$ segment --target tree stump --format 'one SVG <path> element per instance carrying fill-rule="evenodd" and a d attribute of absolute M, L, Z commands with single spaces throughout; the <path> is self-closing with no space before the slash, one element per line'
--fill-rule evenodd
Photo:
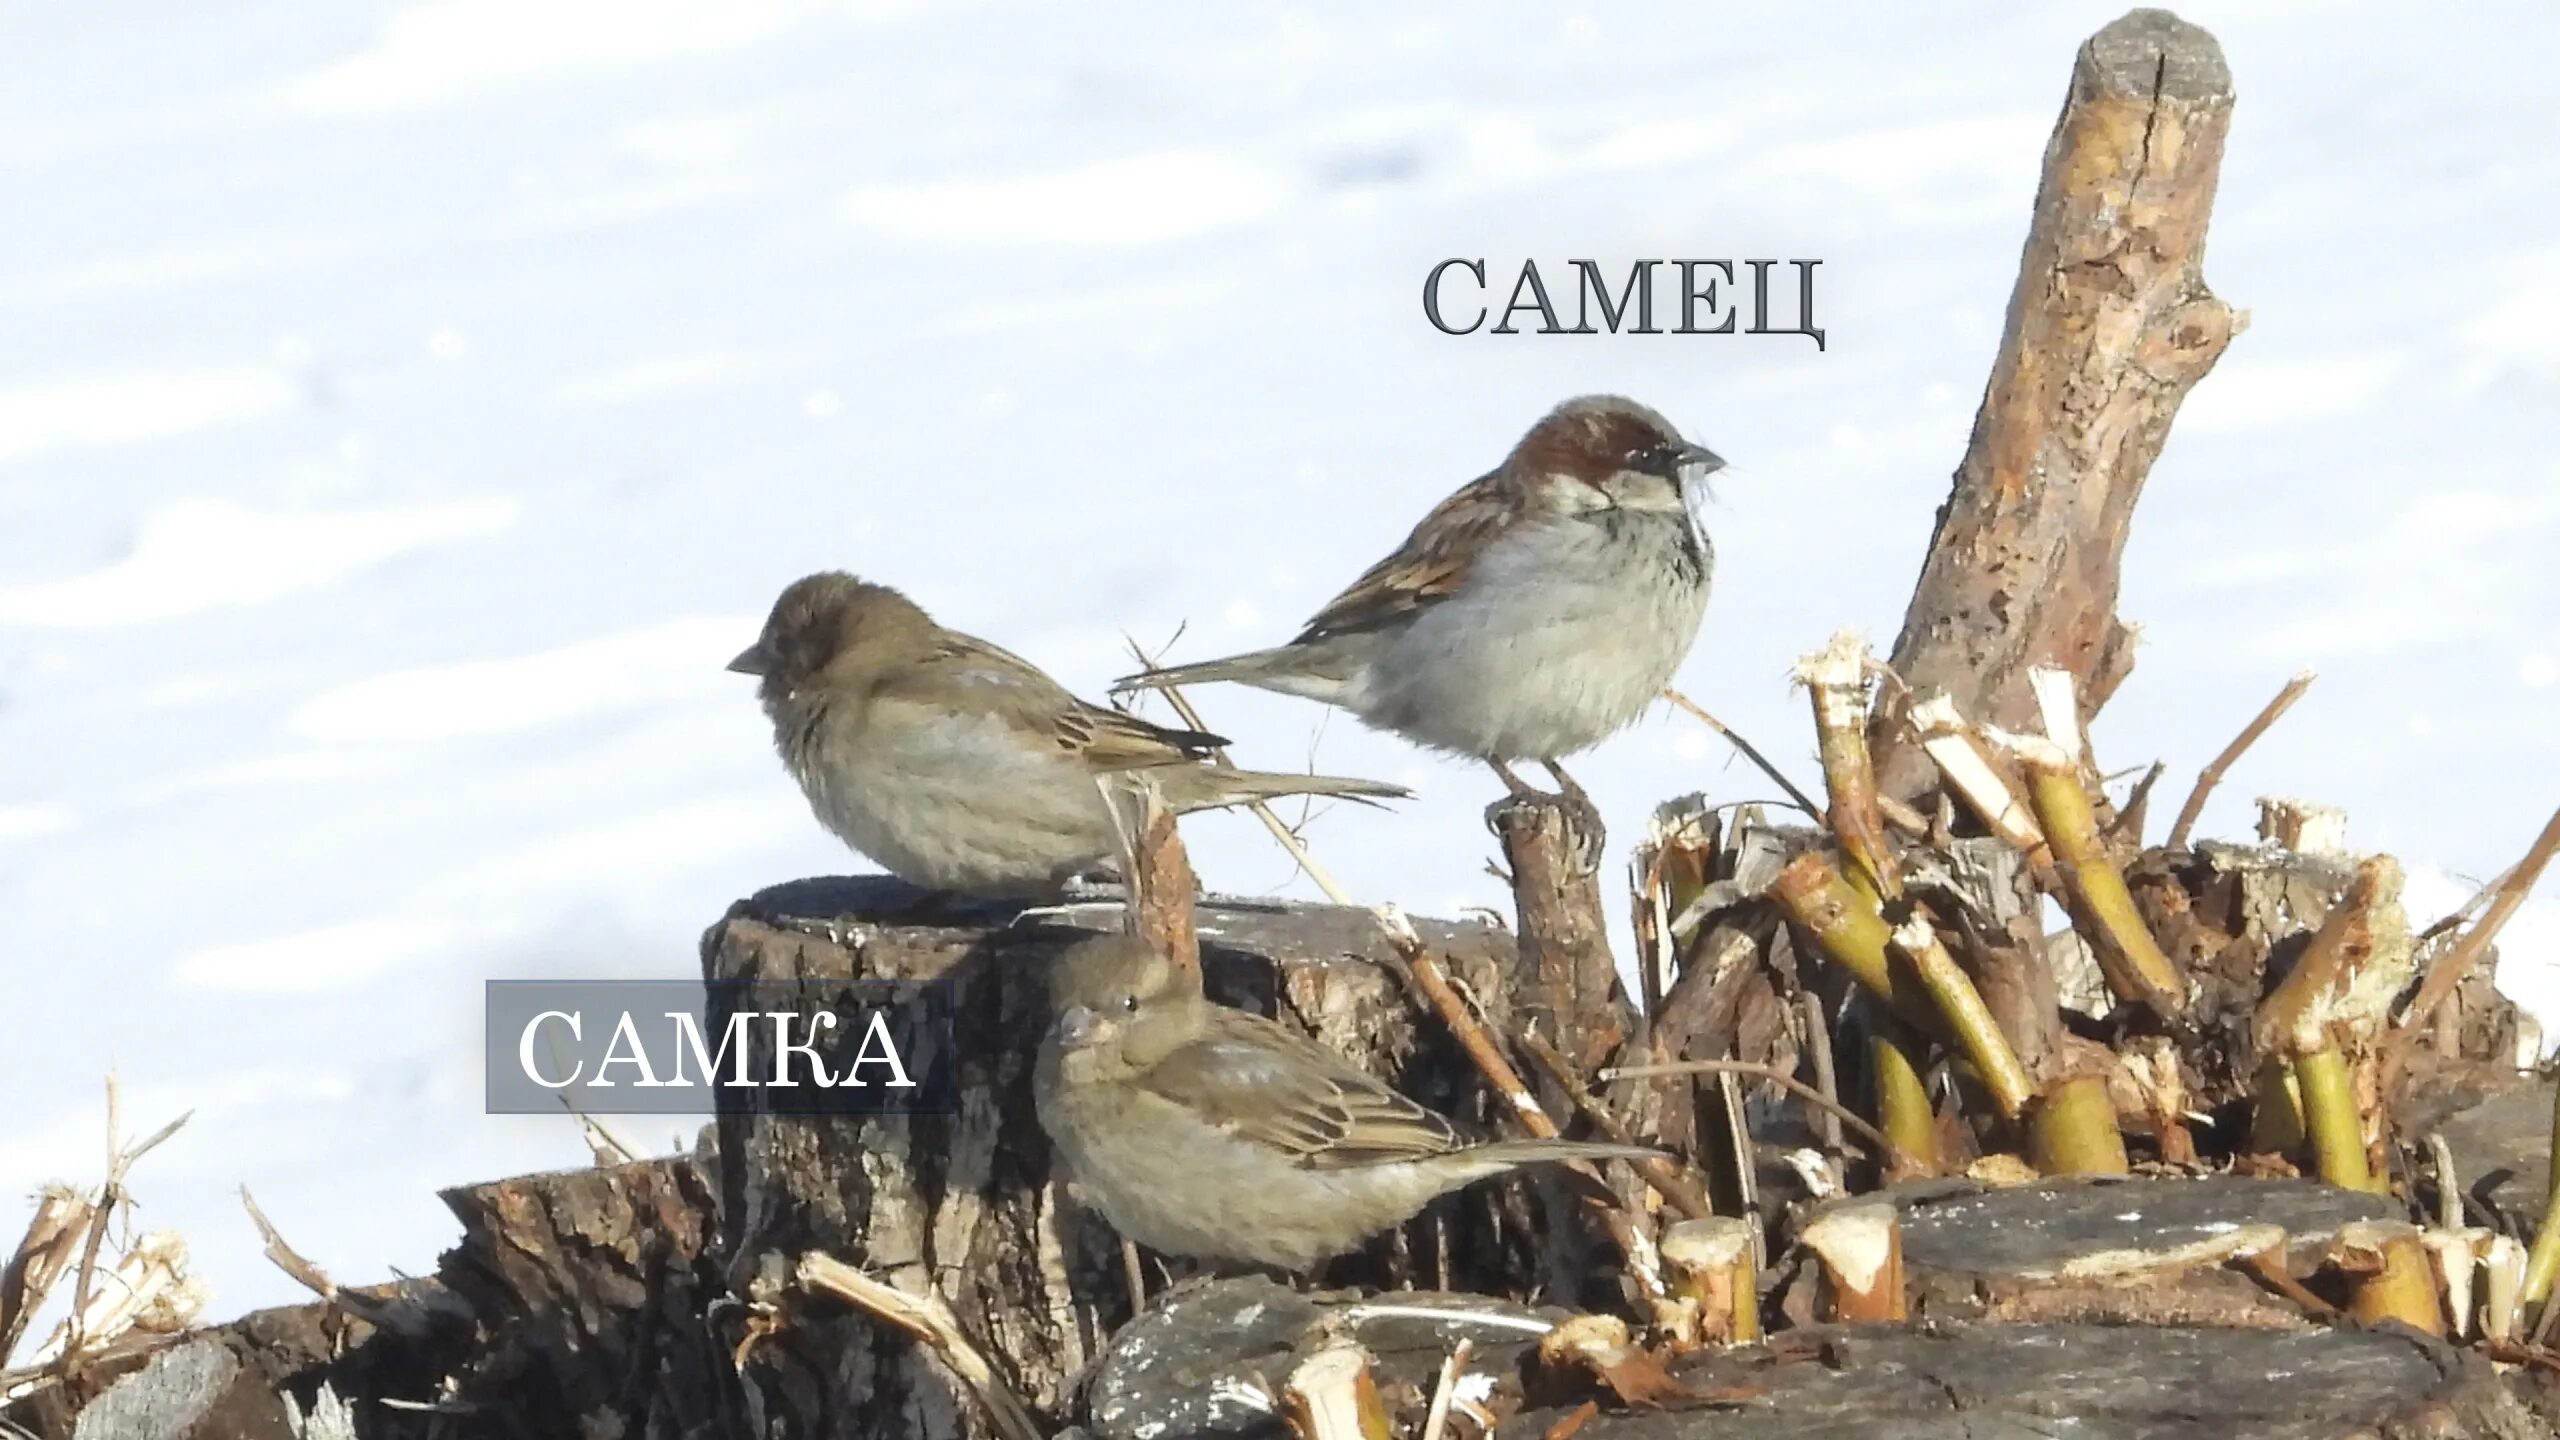
<path fill-rule="evenodd" d="M 737 904 L 703 941 L 706 979 L 797 982 L 816 995 L 854 979 L 933 980 L 949 988 L 960 1089 L 958 1113 L 851 1119 L 727 1109 L 718 1120 L 723 1266 L 741 1295 L 819 1249 L 905 1290 L 935 1289 L 1024 1402 L 1049 1419 L 1067 1413 L 1072 1383 L 1131 1309 L 1114 1238 L 1055 1185 L 1030 1086 L 1035 1051 L 1048 1021 L 1047 966 L 1067 944 L 1121 922 L 1117 905 L 1027 917 L 976 905 L 940 910 L 894 881 L 838 880 L 786 884 Z M 1430 1106 L 1486 1125 L 1476 1074 L 1444 1031 L 1414 1019 L 1377 920 L 1366 910 L 1202 900 L 1196 918 L 1210 998 L 1292 1021 Z M 983 1434 L 978 1415 L 908 1338 L 836 1306 L 792 1305 L 785 1325 L 753 1346 L 742 1377 L 749 1430 L 763 1436 L 947 1437 Z M 1513 1186 L 1483 1185 L 1441 1201 L 1414 1224 L 1334 1263 L 1331 1283 L 1504 1292 L 1531 1286 L 1540 1274 L 1537 1210 Z M 1501 1031 L 1509 1025 L 1517 955 L 1510 935 L 1492 926 L 1416 921 L 1420 934 Z M 736 1340 L 744 1322 L 731 1316 L 721 1333 Z"/>

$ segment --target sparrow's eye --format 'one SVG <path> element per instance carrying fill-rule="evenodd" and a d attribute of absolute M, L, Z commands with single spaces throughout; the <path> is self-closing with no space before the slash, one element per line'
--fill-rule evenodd
<path fill-rule="evenodd" d="M 1139 1008 L 1139 999 L 1134 993 L 1122 996 L 1121 1007 L 1125 1013 L 1134 1014 Z"/>

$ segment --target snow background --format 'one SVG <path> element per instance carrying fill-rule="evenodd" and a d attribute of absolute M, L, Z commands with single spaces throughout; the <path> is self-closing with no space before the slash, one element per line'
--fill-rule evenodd
<path fill-rule="evenodd" d="M 137 1173 L 145 1223 L 184 1229 L 225 1315 L 299 1293 L 265 1262 L 231 1191 L 246 1183 L 294 1243 L 344 1281 L 426 1269 L 453 1232 L 435 1186 L 585 1161 L 570 1123 L 479 1114 L 479 983 L 488 976 L 691 975 L 698 933 L 738 893 L 850 865 L 776 765 L 746 680 L 720 670 L 791 577 L 837 565 L 887 580 L 1094 695 L 1124 665 L 1122 630 L 1192 658 L 1276 640 L 1564 395 L 1620 389 L 1662 409 L 1735 462 L 1717 485 L 1718 595 L 1681 685 L 1811 782 L 1810 736 L 1784 667 L 1845 623 L 1888 644 L 1991 360 L 2045 140 L 2075 45 L 2118 4 L 1652 8 L 1407 9 L 532 0 L 164 5 L 91 0 L 9 9 L 0 37 L 0 694 L 0 1197 L 98 1172 L 101 1071 L 119 1069 L 136 1131 L 192 1105 L 196 1120 Z M 2245 833 L 2256 793 L 2306 793 L 2347 807 L 2353 840 L 2423 862 L 2411 908 L 2425 920 L 2519 855 L 2552 806 L 2560 683 L 2560 152 L 2524 141 L 2560 132 L 2560 11 L 2510 0 L 2426 15 L 2388 4 L 2190 3 L 2230 54 L 2241 92 L 2207 273 L 2254 322 L 2191 400 L 2151 481 L 2123 598 L 2149 642 L 2096 737 L 2112 767 L 2166 758 L 2165 815 L 2201 764 L 2300 666 L 2323 679 L 2218 794 L 2204 833 Z M 1423 273 L 1449 255 L 1538 260 L 1819 256 L 1827 354 L 1795 337 L 1443 337 L 1419 313 Z M 1368 896 L 1436 912 L 1505 899 L 1482 871 L 1489 778 L 1300 703 L 1221 688 L 1196 696 L 1249 762 L 1400 779 L 1424 794 L 1398 814 L 1328 813 L 1310 843 Z M 1694 724 L 1659 715 L 1578 765 L 1625 838 L 1666 794 L 1764 795 L 1768 785 Z M 1249 816 L 1191 826 L 1199 868 L 1220 889 L 1308 893 Z M 2510 929 L 2507 984 L 2551 1009 L 2560 928 L 2546 899 Z"/>

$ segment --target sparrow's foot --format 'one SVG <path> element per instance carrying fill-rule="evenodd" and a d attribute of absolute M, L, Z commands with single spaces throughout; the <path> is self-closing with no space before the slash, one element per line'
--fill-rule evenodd
<path fill-rule="evenodd" d="M 1604 856 L 1607 839 L 1605 824 L 1596 805 L 1576 788 L 1562 797 L 1566 827 L 1574 844 L 1577 868 L 1584 874 L 1597 874 Z"/>
<path fill-rule="evenodd" d="M 1584 873 L 1596 873 L 1605 852 L 1606 831 L 1597 806 L 1581 785 L 1553 759 L 1540 762 L 1557 784 L 1567 809 L 1567 821 L 1577 841 L 1577 859 Z"/>
<path fill-rule="evenodd" d="M 1511 814 L 1522 809 L 1546 809 L 1559 815 L 1576 868 L 1583 874 L 1596 874 L 1606 847 L 1606 829 L 1597 808 L 1587 795 L 1532 792 L 1526 795 L 1506 797 L 1493 802 L 1485 811 L 1485 825 L 1498 837 L 1505 835 Z"/>

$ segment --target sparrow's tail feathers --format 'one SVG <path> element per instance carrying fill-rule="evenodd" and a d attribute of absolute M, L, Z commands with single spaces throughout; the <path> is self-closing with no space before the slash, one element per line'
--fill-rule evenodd
<path fill-rule="evenodd" d="M 1365 802 L 1386 799 L 1411 799 L 1413 793 L 1404 786 L 1359 779 L 1316 775 L 1202 768 L 1169 778 L 1168 793 L 1178 808 L 1206 808 L 1295 795 L 1342 797 Z M 1177 793 L 1196 778 L 1201 793 L 1195 797 Z"/>
<path fill-rule="evenodd" d="M 1114 681 L 1111 688 L 1114 693 L 1221 682 L 1232 682 L 1329 703 L 1338 699 L 1353 667 L 1342 665 L 1318 646 L 1290 645 L 1218 659 L 1146 671 Z"/>
<path fill-rule="evenodd" d="M 1583 1160 L 1594 1161 L 1612 1159 L 1636 1160 L 1669 1158 L 1663 1151 L 1638 1145 L 1604 1142 L 1555 1139 L 1520 1139 L 1501 1141 L 1472 1147 L 1461 1153 L 1495 1167 L 1508 1168 L 1531 1164 Z"/>

